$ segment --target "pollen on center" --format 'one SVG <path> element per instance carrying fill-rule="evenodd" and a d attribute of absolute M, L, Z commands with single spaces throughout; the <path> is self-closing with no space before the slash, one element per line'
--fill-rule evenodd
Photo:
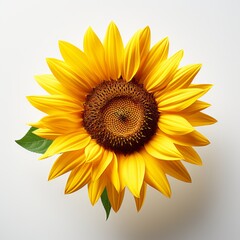
<path fill-rule="evenodd" d="M 107 149 L 113 150 L 114 152 L 129 153 L 136 151 L 148 141 L 156 132 L 159 115 L 154 97 L 144 89 L 142 85 L 137 84 L 132 81 L 128 83 L 122 80 L 116 81 L 105 81 L 100 84 L 87 96 L 84 108 L 83 121 L 84 126 L 93 139 L 96 139 L 99 144 Z"/>

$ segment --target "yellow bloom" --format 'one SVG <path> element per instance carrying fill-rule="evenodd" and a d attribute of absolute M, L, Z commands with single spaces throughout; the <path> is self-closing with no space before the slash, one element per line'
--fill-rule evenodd
<path fill-rule="evenodd" d="M 201 159 L 193 147 L 206 145 L 210 142 L 193 127 L 215 123 L 215 119 L 201 112 L 210 105 L 197 99 L 204 95 L 212 86 L 207 84 L 191 84 L 201 67 L 198 63 L 178 68 L 183 55 L 183 50 L 168 58 L 169 41 L 165 38 L 150 48 L 150 29 L 147 27 L 136 32 L 125 47 L 118 29 L 114 23 L 109 24 L 103 44 L 91 28 L 87 30 L 84 38 L 83 51 L 67 42 L 60 41 L 59 45 L 63 60 L 46 59 L 52 74 L 36 76 L 36 81 L 50 94 L 46 96 L 29 96 L 28 99 L 32 105 L 46 114 L 40 121 L 31 125 L 38 128 L 34 133 L 39 136 L 54 141 L 40 159 L 46 158 L 56 154 L 60 154 L 50 172 L 49 179 L 55 178 L 65 173 L 70 172 L 65 191 L 67 193 L 72 193 L 87 185 L 91 203 L 95 205 L 105 188 L 113 210 L 118 211 L 123 200 L 125 189 L 128 188 L 135 198 L 137 210 L 141 208 L 145 197 L 147 184 L 169 197 L 171 192 L 166 174 L 190 183 L 191 179 L 181 160 L 194 164 L 201 165 Z"/>

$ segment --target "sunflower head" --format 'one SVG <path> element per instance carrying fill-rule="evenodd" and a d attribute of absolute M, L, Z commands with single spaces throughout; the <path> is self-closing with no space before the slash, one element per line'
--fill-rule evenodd
<path fill-rule="evenodd" d="M 59 45 L 63 60 L 47 59 L 51 74 L 36 76 L 37 82 L 47 91 L 48 95 L 27 97 L 31 104 L 46 114 L 41 120 L 30 125 L 38 129 L 32 132 L 39 137 L 51 141 L 51 145 L 46 147 L 41 159 L 57 154 L 59 155 L 50 172 L 49 180 L 66 173 L 70 172 L 66 186 L 65 193 L 72 193 L 87 185 L 91 203 L 95 204 L 101 196 L 105 196 L 111 207 L 117 212 L 120 208 L 126 187 L 130 190 L 135 199 L 137 209 L 140 210 L 144 200 L 147 186 L 149 185 L 169 197 L 171 192 L 166 174 L 189 183 L 191 179 L 182 161 L 200 165 L 202 160 L 192 146 L 205 146 L 210 142 L 194 128 L 198 126 L 215 123 L 215 119 L 201 112 L 210 105 L 198 99 L 212 87 L 208 84 L 192 84 L 193 79 L 201 68 L 201 64 L 194 64 L 178 67 L 183 56 L 182 50 L 168 58 L 169 41 L 167 37 L 150 47 L 150 31 L 149 27 L 137 31 L 125 46 L 117 27 L 112 21 L 109 25 L 103 43 L 90 27 L 85 33 L 83 51 L 67 42 L 60 41 Z"/>
<path fill-rule="evenodd" d="M 143 87 L 143 86 L 133 81 L 127 83 L 123 79 L 116 81 L 117 80 L 105 81 L 98 85 L 86 99 L 83 115 L 83 125 L 93 139 L 96 139 L 97 143 L 106 149 L 125 154 L 134 152 L 139 150 L 156 132 L 159 114 L 155 100 L 152 94 L 148 93 Z"/>

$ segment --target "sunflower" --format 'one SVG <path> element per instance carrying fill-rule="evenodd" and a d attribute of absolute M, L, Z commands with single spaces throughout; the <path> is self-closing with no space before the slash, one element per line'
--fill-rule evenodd
<path fill-rule="evenodd" d="M 48 58 L 47 62 L 52 74 L 41 75 L 36 77 L 37 82 L 50 95 L 42 96 L 29 96 L 28 99 L 32 105 L 46 114 L 41 120 L 30 125 L 38 129 L 33 132 L 39 137 L 52 140 L 52 144 L 39 159 L 44 159 L 54 155 L 59 154 L 49 174 L 49 179 L 53 179 L 70 171 L 65 190 L 66 194 L 72 193 L 87 185 L 90 200 L 93 205 L 97 202 L 105 190 L 113 210 L 118 212 L 124 197 L 125 190 L 127 187 L 134 197 L 137 210 L 141 209 L 146 193 L 147 185 L 151 186 L 166 196 L 170 198 L 171 190 L 166 174 L 186 182 L 192 181 L 182 161 L 194 164 L 201 165 L 201 159 L 192 146 L 203 146 L 209 144 L 208 139 L 198 132 L 194 127 L 214 123 L 215 119 L 201 112 L 210 105 L 198 99 L 202 96 L 212 87 L 208 84 L 191 84 L 194 78 L 201 68 L 201 64 L 192 64 L 180 68 L 179 64 L 183 56 L 182 50 L 168 58 L 168 51 L 169 45 L 168 38 L 163 39 L 150 48 L 150 28 L 146 27 L 136 32 L 125 47 L 117 27 L 112 21 L 109 25 L 103 43 L 91 28 L 86 31 L 83 43 L 83 51 L 69 43 L 64 41 L 58 43 L 63 60 Z"/>

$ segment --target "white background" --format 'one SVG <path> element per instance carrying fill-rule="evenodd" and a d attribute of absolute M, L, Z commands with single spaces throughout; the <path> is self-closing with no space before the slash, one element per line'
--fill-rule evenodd
<path fill-rule="evenodd" d="M 164 1 L 104 1 L 78 0 L 74 1 L 48 0 L 34 1 L 28 0 L 0 0 L 0 88 L 1 120 L 0 226 L 0 240 L 41 240 L 45 239 L 58 240 L 100 239 L 129 240 L 136 239 L 189 240 L 216 239 L 223 240 L 228 239 L 233 240 L 240 239 L 240 207 L 240 173 L 239 110 L 240 29 L 240 5 L 238 0 Z M 167 199 L 157 192 L 149 188 L 145 204 L 140 213 L 136 212 L 133 199 L 130 194 L 126 194 L 123 205 L 118 214 L 112 212 L 108 221 L 105 221 L 105 214 L 100 202 L 92 207 L 88 199 L 86 188 L 71 195 L 63 195 L 67 175 L 50 182 L 47 181 L 48 173 L 55 158 L 38 161 L 38 155 L 27 151 L 15 144 L 14 140 L 22 137 L 28 129 L 26 123 L 38 120 L 43 115 L 27 103 L 26 95 L 42 94 L 43 90 L 34 82 L 33 75 L 49 72 L 44 58 L 49 57 L 60 58 L 58 47 L 58 40 L 66 40 L 82 48 L 82 40 L 85 31 L 90 24 L 102 40 L 108 24 L 112 19 L 118 25 L 125 43 L 136 30 L 149 25 L 152 32 L 152 44 L 166 36 L 170 38 L 170 55 L 180 49 L 185 49 L 185 55 L 181 65 L 192 63 L 203 63 L 203 67 L 196 79 L 197 83 L 212 83 L 215 87 L 202 99 L 213 104 L 206 112 L 218 119 L 218 124 L 200 129 L 210 140 L 212 144 L 198 150 L 202 157 L 204 163 L 202 167 L 187 165 L 193 180 L 192 184 L 183 183 L 170 178 L 173 194 L 171 199 Z"/>

